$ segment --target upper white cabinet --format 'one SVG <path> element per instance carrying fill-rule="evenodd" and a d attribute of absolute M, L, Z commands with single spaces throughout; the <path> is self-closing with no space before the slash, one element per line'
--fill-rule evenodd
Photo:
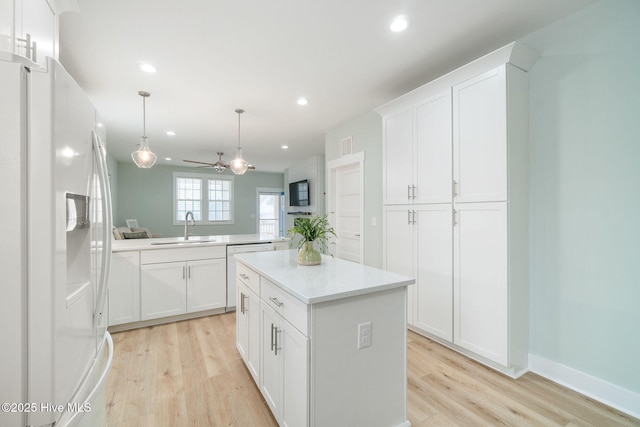
<path fill-rule="evenodd" d="M 24 59 L 26 64 L 33 64 L 44 67 L 46 63 L 45 58 L 50 57 L 57 60 L 57 31 L 57 20 L 55 3 L 45 0 L 0 0 L 0 53 L 12 54 Z"/>
<path fill-rule="evenodd" d="M 377 109 L 383 117 L 384 155 L 383 165 L 385 216 L 384 231 L 385 245 L 384 261 L 386 269 L 417 278 L 415 291 L 409 295 L 409 322 L 410 327 L 510 375 L 517 376 L 527 367 L 528 317 L 528 85 L 527 71 L 538 57 L 524 46 L 511 44 L 425 85 Z"/>
<path fill-rule="evenodd" d="M 384 119 L 384 138 L 386 142 L 384 146 L 383 195 L 385 202 L 389 204 L 404 204 L 410 202 L 413 182 L 413 113 L 412 109 L 406 109 Z"/>
<path fill-rule="evenodd" d="M 507 88 L 506 65 L 503 65 L 453 87 L 453 161 L 455 202 L 506 201 L 507 197 Z"/>
<path fill-rule="evenodd" d="M 384 188 L 383 195 L 385 204 L 432 203 L 450 202 L 452 189 L 451 178 L 451 90 L 449 89 L 424 100 L 414 106 L 404 109 L 384 118 L 384 147 L 383 176 Z"/>

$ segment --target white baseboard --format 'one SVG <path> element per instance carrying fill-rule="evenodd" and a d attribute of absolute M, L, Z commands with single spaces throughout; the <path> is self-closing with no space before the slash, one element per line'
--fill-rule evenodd
<path fill-rule="evenodd" d="M 623 388 L 559 363 L 534 354 L 529 354 L 529 370 L 552 381 L 599 401 L 607 405 L 627 414 L 640 419 L 640 394 Z"/>

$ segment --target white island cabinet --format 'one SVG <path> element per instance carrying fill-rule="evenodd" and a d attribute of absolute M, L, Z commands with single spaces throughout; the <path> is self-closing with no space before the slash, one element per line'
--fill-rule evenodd
<path fill-rule="evenodd" d="M 237 348 L 280 426 L 362 426 L 383 427 L 410 426 L 407 417 L 407 353 L 406 310 L 407 286 L 414 283 L 414 279 L 347 261 L 324 256 L 320 266 L 298 266 L 296 250 L 234 255 L 239 265 L 237 276 L 239 309 L 237 313 Z"/>

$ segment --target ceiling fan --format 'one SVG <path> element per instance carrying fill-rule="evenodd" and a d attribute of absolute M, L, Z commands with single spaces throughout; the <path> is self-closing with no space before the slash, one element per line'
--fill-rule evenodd
<path fill-rule="evenodd" d="M 190 163 L 200 164 L 202 168 L 212 168 L 216 171 L 220 173 L 224 172 L 230 165 L 222 160 L 223 152 L 217 152 L 219 159 L 217 162 L 213 163 L 189 160 L 184 159 L 183 161 Z M 255 170 L 255 166 L 249 164 L 248 169 Z"/>

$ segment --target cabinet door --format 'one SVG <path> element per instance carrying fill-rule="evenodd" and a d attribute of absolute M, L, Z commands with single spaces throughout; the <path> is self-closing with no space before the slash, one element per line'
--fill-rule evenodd
<path fill-rule="evenodd" d="M 224 258 L 219 259 L 214 259 L 191 261 L 187 262 L 187 313 L 199 311 L 226 307 L 226 262 Z"/>
<path fill-rule="evenodd" d="M 283 377 L 282 425 L 292 427 L 309 425 L 309 339 L 287 322 L 283 320 L 281 324 L 282 351 Z"/>
<path fill-rule="evenodd" d="M 279 332 L 279 315 L 262 300 L 260 306 L 261 333 L 260 382 L 260 389 L 273 414 L 278 422 L 282 419 L 282 359 L 279 355 L 281 350 L 277 345 L 277 341 L 280 337 Z"/>
<path fill-rule="evenodd" d="M 248 287 L 245 300 L 245 313 L 248 314 L 248 347 L 249 351 L 248 355 L 247 364 L 248 368 L 257 384 L 259 383 L 260 373 L 260 340 L 261 336 L 260 321 L 260 297 Z"/>
<path fill-rule="evenodd" d="M 186 262 L 172 262 L 170 263 L 146 264 L 141 265 L 141 320 L 145 320 L 182 314 L 186 312 Z"/>
<path fill-rule="evenodd" d="M 45 57 L 51 57 L 57 60 L 57 52 L 55 52 L 56 42 L 56 16 L 54 11 L 46 0 L 22 0 L 16 2 L 16 38 L 15 45 L 17 54 L 27 57 L 42 66 L 46 64 Z M 21 39 L 26 40 L 27 35 L 30 36 L 32 50 L 27 55 L 26 43 L 16 39 Z"/>
<path fill-rule="evenodd" d="M 466 202 L 506 201 L 507 193 L 507 147 L 506 76 L 505 65 L 495 69 L 453 87 L 453 128 L 454 154 L 453 163 L 456 186 L 455 202 Z"/>
<path fill-rule="evenodd" d="M 396 206 L 386 206 L 384 209 L 384 262 L 384 268 L 389 271 L 411 277 L 415 277 L 414 263 L 415 254 L 414 243 L 414 238 L 415 230 L 413 226 L 413 206 L 409 205 L 400 205 Z M 407 309 L 408 317 L 408 323 L 412 325 L 414 322 L 415 300 L 415 286 L 408 286 L 408 305 Z"/>
<path fill-rule="evenodd" d="M 256 383 L 259 384 L 260 346 L 260 301 L 258 296 L 242 282 L 238 280 L 237 285 L 237 300 L 239 305 L 236 312 L 236 346 L 246 364 Z"/>
<path fill-rule="evenodd" d="M 451 89 L 447 89 L 441 93 L 426 100 L 416 106 L 416 141 L 413 167 L 416 185 L 414 203 L 446 203 L 452 201 L 452 118 Z"/>
<path fill-rule="evenodd" d="M 248 363 L 249 345 L 249 311 L 244 308 L 247 303 L 248 287 L 238 280 L 236 289 L 237 295 L 237 299 L 239 306 L 236 312 L 236 347 L 245 363 Z"/>
<path fill-rule="evenodd" d="M 140 320 L 140 273 L 139 252 L 122 252 L 112 254 L 111 268 L 109 279 L 109 325 L 116 325 L 124 323 L 134 322 Z"/>
<path fill-rule="evenodd" d="M 415 290 L 416 307 L 414 321 L 417 328 L 449 341 L 453 341 L 453 253 L 452 204 L 435 204 L 420 207 L 416 214 L 417 260 L 416 266 L 417 272 Z"/>
<path fill-rule="evenodd" d="M 412 185 L 413 129 L 413 112 L 411 108 L 402 112 L 384 119 L 384 126 L 383 181 L 384 185 L 383 190 L 383 194 L 384 204 L 405 204 L 410 202 L 410 192 L 408 187 Z"/>
<path fill-rule="evenodd" d="M 487 203 L 459 204 L 455 206 L 457 223 L 454 228 L 454 343 L 505 366 L 508 366 L 508 275 L 507 242 L 507 202 Z"/>

